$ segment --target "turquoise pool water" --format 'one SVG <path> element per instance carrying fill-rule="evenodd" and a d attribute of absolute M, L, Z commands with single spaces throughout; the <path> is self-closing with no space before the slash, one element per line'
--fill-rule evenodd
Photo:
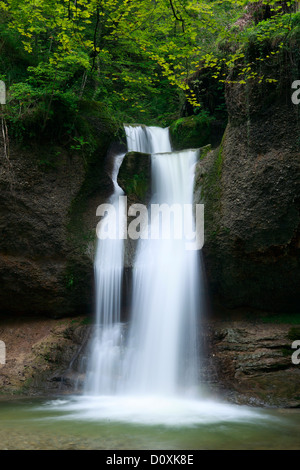
<path fill-rule="evenodd" d="M 0 450 L 53 450 L 57 449 L 110 450 L 164 450 L 189 449 L 198 450 L 283 449 L 300 449 L 300 410 L 272 410 L 243 407 L 224 403 L 204 402 L 199 403 L 174 401 L 168 402 L 143 399 L 121 399 L 116 402 L 109 397 L 63 397 L 52 399 L 17 399 L 0 401 Z"/>

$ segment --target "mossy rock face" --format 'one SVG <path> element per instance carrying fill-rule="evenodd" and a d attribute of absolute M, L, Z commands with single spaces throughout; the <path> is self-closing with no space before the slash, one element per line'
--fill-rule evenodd
<path fill-rule="evenodd" d="M 2 236 L 0 242 L 0 314 L 23 315 L 31 314 L 57 318 L 67 315 L 90 312 L 94 309 L 93 293 L 94 279 L 93 263 L 96 244 L 96 228 L 99 221 L 96 214 L 98 206 L 106 201 L 113 191 L 113 184 L 110 177 L 108 161 L 111 155 L 112 142 L 117 141 L 117 153 L 122 147 L 116 136 L 117 129 L 101 103 L 82 102 L 76 126 L 77 140 L 70 140 L 64 147 L 57 143 L 53 147 L 50 142 L 36 143 L 33 138 L 30 147 L 18 145 L 12 138 L 10 142 L 10 160 L 2 159 L 0 180 L 1 206 L 0 224 Z M 4 145 L 1 136 L 0 145 Z"/>
<path fill-rule="evenodd" d="M 179 119 L 173 123 L 170 127 L 170 135 L 172 146 L 174 150 L 181 150 L 195 148 L 199 148 L 204 146 L 210 143 L 211 127 L 211 117 L 204 115 L 198 116 L 191 116 Z"/>
<path fill-rule="evenodd" d="M 147 154 L 136 152 L 128 152 L 125 157 L 119 171 L 118 178 L 118 183 L 128 197 L 130 203 L 142 203 L 144 204 L 148 202 L 150 198 L 151 182 L 151 157 Z"/>

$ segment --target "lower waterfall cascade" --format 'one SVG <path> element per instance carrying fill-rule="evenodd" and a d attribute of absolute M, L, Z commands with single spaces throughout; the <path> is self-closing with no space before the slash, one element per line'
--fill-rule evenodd
<path fill-rule="evenodd" d="M 225 402 L 212 393 L 201 381 L 202 363 L 198 338 L 205 306 L 204 272 L 201 249 L 190 249 L 191 234 L 188 230 L 183 237 L 152 237 L 148 235 L 161 226 L 155 212 L 148 225 L 142 228 L 134 259 L 130 315 L 127 323 L 122 323 L 122 283 L 124 272 L 124 228 L 127 224 L 126 204 L 123 204 L 124 193 L 117 181 L 117 175 L 125 154 L 116 156 L 112 178 L 115 191 L 108 201 L 115 217 L 101 212 L 103 224 L 97 225 L 98 240 L 95 261 L 96 318 L 90 343 L 88 361 L 83 391 L 78 395 L 51 401 L 47 406 L 47 410 L 66 414 L 66 418 L 101 423 L 124 423 L 146 426 L 190 427 L 229 423 L 260 423 L 272 419 L 257 409 Z M 192 209 L 195 166 L 198 159 L 198 150 L 186 150 L 172 153 L 168 129 L 135 125 L 125 127 L 128 151 L 141 152 L 140 158 L 151 158 L 151 176 L 152 192 L 150 207 L 165 204 L 169 207 L 188 210 L 184 214 L 193 228 L 195 223 Z M 121 237 L 102 237 L 110 222 L 114 233 L 123 233 Z M 172 223 L 176 228 L 175 216 Z"/>
<path fill-rule="evenodd" d="M 94 336 L 91 346 L 91 354 L 85 388 L 86 393 L 101 394 L 128 393 L 174 395 L 188 393 L 196 390 L 198 385 L 199 353 L 197 343 L 197 329 L 199 302 L 199 264 L 198 250 L 187 251 L 184 236 L 177 240 L 170 232 L 170 239 L 154 238 L 140 238 L 133 269 L 132 308 L 126 347 L 123 351 L 122 326 L 120 322 L 121 288 L 123 271 L 124 241 L 120 238 L 99 240 L 95 262 L 96 294 L 96 322 Z M 160 205 L 164 204 L 181 209 L 189 207 L 190 213 L 184 216 L 192 219 L 194 168 L 198 154 L 198 150 L 187 150 L 180 152 L 172 152 L 168 129 L 140 126 L 125 126 L 128 150 L 151 154 L 152 197 L 150 203 Z M 115 190 L 109 201 L 119 212 L 124 212 L 124 207 L 120 207 L 120 195 L 124 194 L 117 183 L 117 174 L 124 155 L 120 155 L 116 159 L 113 181 Z M 151 220 L 149 232 L 155 223 L 159 224 L 159 220 Z"/>

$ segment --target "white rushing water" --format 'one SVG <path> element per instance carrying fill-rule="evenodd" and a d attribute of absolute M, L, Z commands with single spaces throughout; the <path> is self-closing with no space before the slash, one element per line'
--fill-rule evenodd
<path fill-rule="evenodd" d="M 132 423 L 145 425 L 188 426 L 201 426 L 212 423 L 249 422 L 263 422 L 269 418 L 258 410 L 224 403 L 207 395 L 199 384 L 198 374 L 200 369 L 197 336 L 200 327 L 203 304 L 203 288 L 201 250 L 186 250 L 186 238 L 170 237 L 154 239 L 149 237 L 139 240 L 133 271 L 132 302 L 127 339 L 123 345 L 123 326 L 121 322 L 121 298 L 124 263 L 124 240 L 120 238 L 99 240 L 95 262 L 96 292 L 96 324 L 91 349 L 84 393 L 80 396 L 51 401 L 45 407 L 59 412 L 58 419 Z M 152 195 L 151 204 L 164 204 L 190 207 L 193 200 L 194 170 L 197 154 L 194 150 L 171 152 L 168 129 L 139 126 L 126 126 L 128 150 L 151 154 L 152 182 Z M 117 216 L 114 220 L 124 224 L 126 220 L 125 207 L 119 204 L 119 198 L 123 193 L 117 182 L 117 174 L 124 155 L 120 155 L 115 162 L 115 170 L 113 176 L 115 191 L 108 202 L 114 206 Z M 154 216 L 147 233 L 158 226 Z M 192 211 L 187 211 L 187 220 L 193 219 Z M 149 158 L 142 154 L 140 158 Z"/>
<path fill-rule="evenodd" d="M 159 239 L 148 238 L 140 240 L 133 273 L 133 297 L 132 314 L 127 353 L 125 357 L 124 367 L 127 373 L 124 379 L 123 389 L 136 394 L 182 395 L 196 390 L 198 373 L 197 322 L 199 303 L 197 297 L 198 286 L 200 282 L 198 264 L 199 260 L 197 251 L 187 251 L 185 236 L 175 238 L 175 224 L 163 240 L 161 221 L 158 216 L 151 221 L 148 236 L 152 233 L 153 226 L 161 228 Z M 184 207 L 189 207 L 190 211 L 188 215 L 192 219 L 192 212 L 194 177 L 194 166 L 199 152 L 191 150 L 172 153 L 168 129 L 135 127 L 126 127 L 128 147 L 132 150 L 151 154 L 152 182 L 152 194 L 151 204 L 167 204 L 170 209 L 174 204 L 181 215 L 184 213 Z"/>
<path fill-rule="evenodd" d="M 98 240 L 94 267 L 95 273 L 96 307 L 96 319 L 92 341 L 85 388 L 85 393 L 100 394 L 110 394 L 115 393 L 117 386 L 116 378 L 119 373 L 121 362 L 122 340 L 122 325 L 120 321 L 122 284 L 124 264 L 124 242 L 120 236 L 113 239 L 109 237 L 105 238 L 103 233 L 107 227 L 115 227 L 116 232 L 121 229 L 119 222 L 126 221 L 125 207 L 119 204 L 119 197 L 123 195 L 123 190 L 117 185 L 117 175 L 125 154 L 121 154 L 115 158 L 112 178 L 114 185 L 114 192 L 108 202 L 114 207 L 115 212 L 108 212 L 98 230 Z"/>
<path fill-rule="evenodd" d="M 150 236 L 139 241 L 133 272 L 132 301 L 130 324 L 125 353 L 123 355 L 122 326 L 120 319 L 124 250 L 124 241 L 118 237 L 114 240 L 107 238 L 98 240 L 95 263 L 96 295 L 96 321 L 94 337 L 91 343 L 91 350 L 85 392 L 97 395 L 128 394 L 136 394 L 183 395 L 196 390 L 199 367 L 197 341 L 197 322 L 199 303 L 197 295 L 199 283 L 198 252 L 186 250 L 186 240 L 184 236 L 175 238 L 173 230 L 176 224 L 172 224 L 166 238 L 162 237 L 159 214 L 149 220 L 148 234 L 151 235 L 154 226 L 157 230 L 157 240 Z M 175 204 L 183 216 L 185 206 L 185 220 L 192 219 L 194 168 L 198 152 L 193 150 L 172 153 L 168 129 L 140 126 L 125 126 L 128 150 L 151 154 L 151 165 L 152 193 L 151 206 L 165 204 L 170 208 Z M 123 192 L 117 183 L 118 171 L 124 155 L 120 155 L 116 160 L 113 176 L 115 191 L 108 202 L 114 206 L 117 217 L 111 222 L 108 214 L 100 231 L 109 225 L 119 222 L 124 223 L 126 215 L 124 206 L 119 206 L 120 198 Z"/>

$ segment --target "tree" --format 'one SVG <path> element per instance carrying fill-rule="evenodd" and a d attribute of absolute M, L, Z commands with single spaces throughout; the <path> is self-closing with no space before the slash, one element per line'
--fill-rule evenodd
<path fill-rule="evenodd" d="M 33 98 L 44 96 L 44 125 L 49 117 L 53 100 L 63 95 L 67 100 L 76 101 L 84 96 L 89 99 L 102 101 L 112 109 L 118 108 L 121 112 L 120 117 L 125 118 L 130 108 L 135 116 L 144 113 L 150 117 L 152 104 L 156 103 L 158 113 L 163 113 L 164 105 L 160 107 L 158 97 L 163 101 L 166 96 L 166 103 L 172 103 L 172 95 L 184 95 L 196 111 L 200 105 L 189 82 L 190 77 L 203 67 L 211 70 L 214 78 L 225 81 L 230 70 L 241 64 L 240 73 L 234 78 L 242 83 L 251 78 L 260 77 L 256 66 L 259 61 L 269 60 L 265 52 L 250 60 L 245 57 L 245 46 L 255 26 L 254 16 L 249 15 L 249 5 L 267 6 L 271 14 L 270 20 L 261 22 L 258 39 L 262 43 L 271 35 L 290 33 L 290 22 L 282 20 L 285 7 L 291 8 L 295 2 L 279 2 L 268 0 L 250 2 L 243 0 L 238 1 L 202 0 L 141 0 L 137 2 L 126 0 L 7 0 L 0 2 L 2 28 L 21 43 L 32 63 L 28 69 L 27 84 L 32 88 L 29 92 Z M 279 41 L 273 54 L 279 53 L 284 41 Z"/>

